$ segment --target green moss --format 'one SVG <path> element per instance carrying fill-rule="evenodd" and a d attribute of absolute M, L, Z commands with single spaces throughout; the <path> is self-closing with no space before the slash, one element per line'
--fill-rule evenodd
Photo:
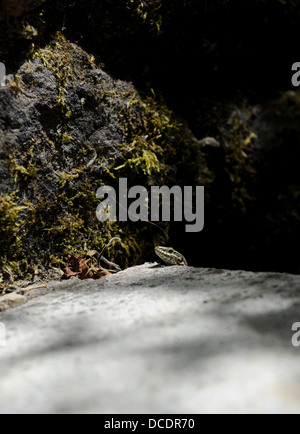
<path fill-rule="evenodd" d="M 134 172 L 138 175 L 142 173 L 144 175 L 149 175 L 160 172 L 160 166 L 159 161 L 156 155 L 151 151 L 145 149 L 142 151 L 142 155 L 137 156 L 136 158 L 132 158 L 128 160 L 122 165 L 114 169 L 116 171 L 129 168 L 130 171 Z"/>
<path fill-rule="evenodd" d="M 1 253 L 0 262 L 0 281 L 2 281 L 4 276 L 7 275 L 11 278 L 18 270 L 18 263 L 14 260 L 18 258 L 22 250 L 22 236 L 21 231 L 23 222 L 22 217 L 23 212 L 27 209 L 27 207 L 18 205 L 18 201 L 17 192 L 10 194 L 0 195 L 0 249 Z"/>
<path fill-rule="evenodd" d="M 126 155 L 126 162 L 120 166 L 114 167 L 115 172 L 134 180 L 143 177 L 148 177 L 149 182 L 170 183 L 174 182 L 173 175 L 174 164 L 178 164 L 178 169 L 180 172 L 180 165 L 189 163 L 189 170 L 195 176 L 199 163 L 196 145 L 191 133 L 185 125 L 183 125 L 165 105 L 162 100 L 160 102 L 152 90 L 153 95 L 142 99 L 134 92 L 129 95 L 124 95 L 129 98 L 126 112 L 122 114 L 123 118 L 127 120 L 126 124 L 121 126 L 122 132 L 126 138 L 127 145 L 119 145 Z M 194 154 L 193 162 L 195 163 L 190 164 L 189 158 Z M 176 178 L 179 182 L 181 173 Z M 136 112 L 141 113 L 137 119 Z"/>
<path fill-rule="evenodd" d="M 27 167 L 18 164 L 16 159 L 12 157 L 9 158 L 10 163 L 9 165 L 11 173 L 13 174 L 15 182 L 16 182 L 21 179 L 21 180 L 26 181 L 30 178 L 34 178 L 37 174 L 37 169 L 36 165 L 31 163 L 30 161 L 27 166 Z"/>
<path fill-rule="evenodd" d="M 131 7 L 133 15 L 137 16 L 142 26 L 143 25 L 147 25 L 147 27 L 153 31 L 159 36 L 163 22 L 163 18 L 160 12 L 161 7 L 162 9 L 163 4 L 162 0 L 155 0 L 151 2 L 144 1 L 138 0 L 129 0 L 129 7 Z"/>
<path fill-rule="evenodd" d="M 79 175 L 78 173 L 70 173 L 72 174 L 65 172 L 58 172 L 57 174 L 59 181 L 58 180 L 60 188 L 64 188 L 67 183 L 69 183 L 75 179 L 76 179 L 80 176 Z"/>
<path fill-rule="evenodd" d="M 232 185 L 231 188 L 232 193 L 231 197 L 232 201 L 232 206 L 236 207 L 245 213 L 248 208 L 248 202 L 253 200 L 251 192 L 252 179 L 256 172 L 252 164 L 252 159 L 255 143 L 258 137 L 253 131 L 251 131 L 249 122 L 242 119 L 235 115 L 229 120 L 231 138 L 230 142 L 230 146 L 227 147 L 227 152 L 225 160 L 225 169 Z"/>

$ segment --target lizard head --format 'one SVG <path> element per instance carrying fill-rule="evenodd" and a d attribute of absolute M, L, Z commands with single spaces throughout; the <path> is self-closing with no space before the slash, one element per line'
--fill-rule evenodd
<path fill-rule="evenodd" d="M 170 247 L 162 247 L 160 246 L 155 248 L 155 252 L 159 258 L 165 262 L 166 264 L 173 265 L 184 266 L 188 266 L 188 264 L 186 260 L 183 255 L 172 248 Z"/>

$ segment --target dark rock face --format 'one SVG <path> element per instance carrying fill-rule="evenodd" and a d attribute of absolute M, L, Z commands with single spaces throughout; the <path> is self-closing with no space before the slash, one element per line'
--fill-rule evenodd
<path fill-rule="evenodd" d="M 300 273 L 299 259 L 296 254 L 300 241 L 299 223 L 300 219 L 300 173 L 297 167 L 300 156 L 300 131 L 298 119 L 300 115 L 299 92 L 283 92 L 276 98 L 268 100 L 260 104 L 251 104 L 248 100 L 244 104 L 227 106 L 222 102 L 210 104 L 210 108 L 202 118 L 203 131 L 216 137 L 220 147 L 214 146 L 205 140 L 202 141 L 202 151 L 206 156 L 207 166 L 214 182 L 206 182 L 206 193 L 209 197 L 206 208 L 206 223 L 204 231 L 197 236 L 185 235 L 178 248 L 184 251 L 185 242 L 190 246 L 185 252 L 189 263 L 226 268 L 235 268 L 251 270 L 275 270 L 283 272 Z"/>
<path fill-rule="evenodd" d="M 2 14 L 1 14 L 6 20 L 10 17 L 19 17 L 41 5 L 46 1 L 44 0 L 2 0 L 1 3 L 1 10 Z"/>

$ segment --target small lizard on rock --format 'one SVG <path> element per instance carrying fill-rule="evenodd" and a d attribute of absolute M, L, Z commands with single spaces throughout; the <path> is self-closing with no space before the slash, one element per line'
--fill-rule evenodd
<path fill-rule="evenodd" d="M 155 248 L 155 252 L 157 256 L 167 264 L 170 265 L 184 266 L 188 266 L 188 265 L 187 261 L 183 255 L 172 248 L 166 247 L 160 247 L 160 246 Z"/>

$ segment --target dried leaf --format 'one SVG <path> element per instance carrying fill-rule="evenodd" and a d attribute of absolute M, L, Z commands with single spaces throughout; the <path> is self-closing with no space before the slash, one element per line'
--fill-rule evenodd
<path fill-rule="evenodd" d="M 81 257 L 71 256 L 67 266 L 64 270 L 64 278 L 70 278 L 73 276 L 75 276 L 82 280 L 91 279 L 97 280 L 107 275 L 110 275 L 111 273 L 107 271 L 100 268 L 95 267 L 92 262 L 92 259 L 86 259 Z"/>

